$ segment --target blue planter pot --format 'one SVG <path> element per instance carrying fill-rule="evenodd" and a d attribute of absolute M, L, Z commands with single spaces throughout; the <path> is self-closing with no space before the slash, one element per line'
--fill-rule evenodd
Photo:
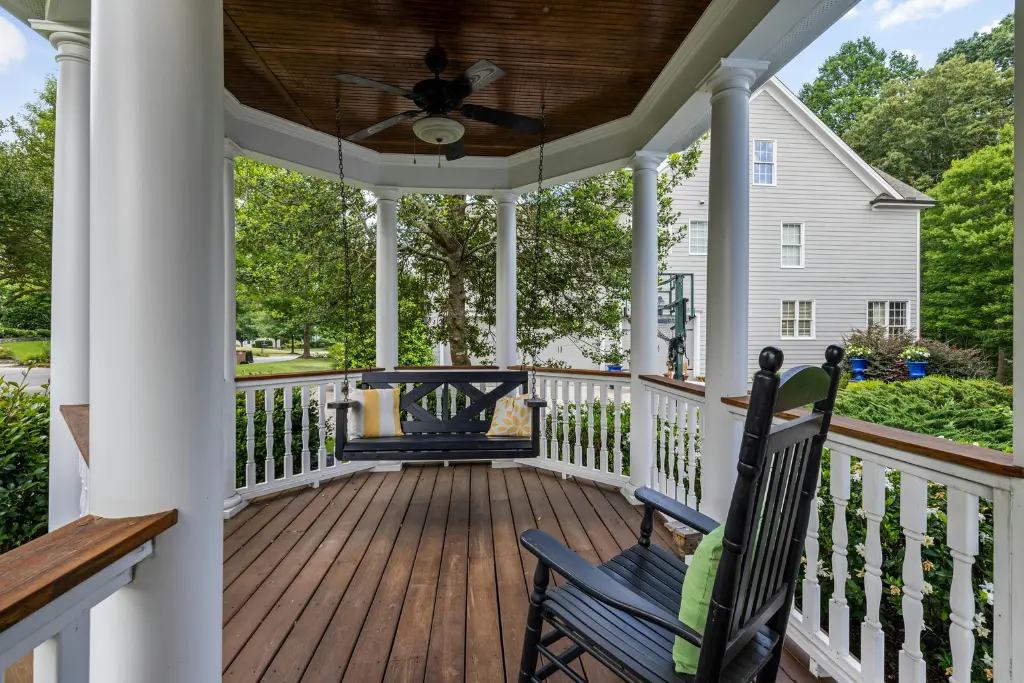
<path fill-rule="evenodd" d="M 865 374 L 867 366 L 867 358 L 851 358 L 850 360 L 852 369 L 852 373 L 851 381 L 865 381 Z"/>
<path fill-rule="evenodd" d="M 926 377 L 926 371 L 928 363 L 927 361 L 907 361 L 907 365 L 909 370 L 910 379 L 918 379 Z"/>

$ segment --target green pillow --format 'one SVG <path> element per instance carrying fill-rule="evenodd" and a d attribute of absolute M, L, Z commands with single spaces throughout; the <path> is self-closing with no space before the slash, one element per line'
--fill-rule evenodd
<path fill-rule="evenodd" d="M 706 535 L 699 544 L 686 572 L 682 590 L 679 620 L 700 634 L 704 634 L 714 585 L 723 547 L 724 524 Z M 673 657 L 677 673 L 696 674 L 700 653 L 699 648 L 677 636 L 673 648 Z"/>

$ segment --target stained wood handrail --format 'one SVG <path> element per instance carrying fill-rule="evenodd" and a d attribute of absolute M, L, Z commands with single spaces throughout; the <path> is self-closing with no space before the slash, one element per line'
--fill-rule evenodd
<path fill-rule="evenodd" d="M 395 371 L 438 370 L 453 371 L 464 370 L 497 370 L 499 366 L 491 365 L 450 366 L 438 365 L 428 365 L 424 366 L 396 366 Z"/>
<path fill-rule="evenodd" d="M 705 385 L 679 380 L 656 375 L 644 375 L 640 377 L 644 381 L 680 391 L 697 396 L 705 397 Z"/>
<path fill-rule="evenodd" d="M 60 411 L 66 422 L 75 442 L 78 447 L 83 458 L 87 465 L 89 464 L 89 405 L 84 403 L 79 405 L 60 405 Z"/>
<path fill-rule="evenodd" d="M 630 371 L 614 371 L 549 367 L 538 367 L 522 365 L 507 366 L 511 370 L 521 370 L 543 372 L 573 375 L 624 378 L 632 377 Z"/>
<path fill-rule="evenodd" d="M 338 375 L 344 375 L 344 370 L 338 370 L 316 371 L 308 371 L 287 373 L 238 376 L 234 379 L 236 383 L 268 381 L 274 381 L 284 379 L 299 379 Z M 348 370 L 348 374 L 359 374 L 384 370 L 378 367 L 376 368 L 353 368 Z"/>
<path fill-rule="evenodd" d="M 89 515 L 0 556 L 0 633 L 23 620 L 174 525 L 177 520 L 177 510 L 172 510 L 141 517 L 110 519 Z"/>

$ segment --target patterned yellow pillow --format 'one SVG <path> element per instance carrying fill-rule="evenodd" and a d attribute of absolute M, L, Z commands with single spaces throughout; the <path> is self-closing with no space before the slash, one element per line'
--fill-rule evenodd
<path fill-rule="evenodd" d="M 532 435 L 531 424 L 531 411 L 526 405 L 526 400 L 530 398 L 529 394 L 512 397 L 505 397 L 498 399 L 487 436 L 511 436 L 528 437 Z"/>

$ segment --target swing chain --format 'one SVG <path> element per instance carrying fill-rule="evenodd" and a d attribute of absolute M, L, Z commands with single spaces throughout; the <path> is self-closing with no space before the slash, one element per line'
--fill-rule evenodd
<path fill-rule="evenodd" d="M 349 378 L 349 308 L 351 296 L 350 247 L 350 240 L 347 211 L 347 195 L 345 191 L 345 184 L 343 148 L 343 142 L 341 132 L 341 94 L 339 85 L 336 93 L 335 110 L 338 167 L 341 198 L 342 230 L 342 237 L 344 256 L 343 271 L 344 275 L 343 306 L 343 360 L 343 400 L 347 400 L 349 396 L 350 385 Z"/>
<path fill-rule="evenodd" d="M 545 129 L 545 101 L 542 89 L 541 96 L 541 126 L 539 150 L 538 171 L 533 244 L 534 278 L 540 278 L 539 272 L 541 251 L 541 212 L 544 159 Z M 537 376 L 538 332 L 536 328 L 537 314 L 537 298 L 539 289 L 535 280 L 531 300 L 531 329 L 530 340 L 531 372 L 530 393 L 531 397 L 537 397 Z"/>

